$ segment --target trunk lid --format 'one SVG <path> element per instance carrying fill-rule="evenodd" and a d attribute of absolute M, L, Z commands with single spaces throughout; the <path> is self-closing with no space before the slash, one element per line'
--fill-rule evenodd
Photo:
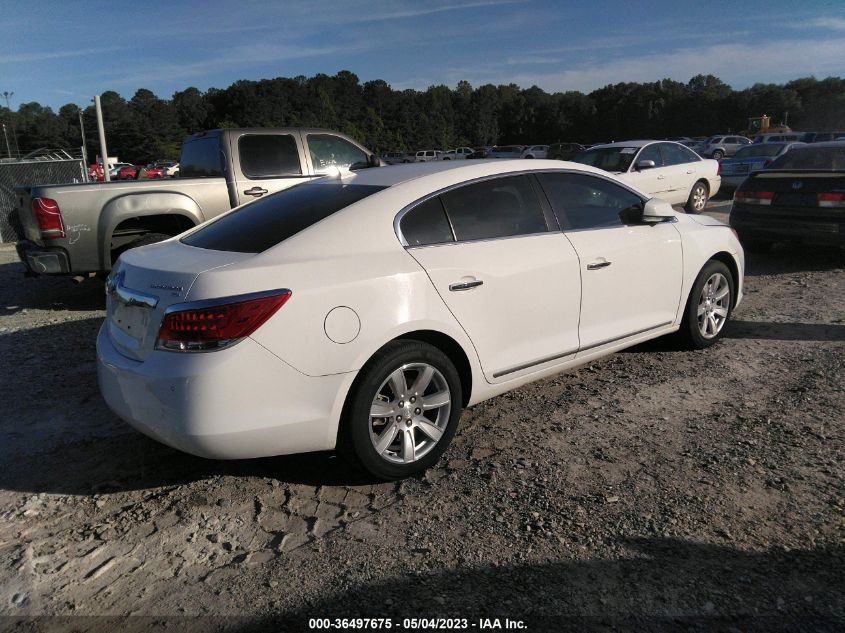
<path fill-rule="evenodd" d="M 796 211 L 802 217 L 841 217 L 842 209 L 819 208 L 817 193 L 845 192 L 845 172 L 822 172 L 811 170 L 800 170 L 780 171 L 773 170 L 753 173 L 743 184 L 741 188 L 748 191 L 768 191 L 774 194 L 771 205 L 748 208 L 751 215 L 779 215 L 783 214 L 797 218 Z"/>
<path fill-rule="evenodd" d="M 107 283 L 107 320 L 109 336 L 116 349 L 126 357 L 142 361 L 153 351 L 158 331 L 166 309 L 175 304 L 185 302 L 188 293 L 196 278 L 202 273 L 248 259 L 255 254 L 200 249 L 186 245 L 176 239 L 127 251 L 120 258 Z"/>

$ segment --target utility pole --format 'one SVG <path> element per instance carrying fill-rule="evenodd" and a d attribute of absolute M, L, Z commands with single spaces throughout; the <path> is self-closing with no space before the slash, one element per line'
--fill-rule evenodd
<path fill-rule="evenodd" d="M 108 154 L 101 106 L 100 95 L 96 95 L 94 98 L 97 120 L 103 171 L 104 181 L 110 181 L 110 178 L 108 166 Z"/>
<path fill-rule="evenodd" d="M 14 143 L 18 157 L 20 157 L 20 151 L 16 135 L 16 131 L 12 117 L 12 113 L 10 105 L 10 99 L 14 94 L 14 92 L 4 91 L 2 94 L 5 99 L 7 107 L 9 114 L 9 122 L 12 130 Z"/>
<path fill-rule="evenodd" d="M 81 108 L 78 108 L 78 114 L 81 134 L 82 144 L 83 171 L 87 180 L 88 168 L 87 149 L 85 135 L 83 117 L 83 112 Z"/>
<path fill-rule="evenodd" d="M 9 141 L 6 126 L 3 122 L 2 127 L 8 156 L 11 158 L 11 151 L 9 145 Z"/>

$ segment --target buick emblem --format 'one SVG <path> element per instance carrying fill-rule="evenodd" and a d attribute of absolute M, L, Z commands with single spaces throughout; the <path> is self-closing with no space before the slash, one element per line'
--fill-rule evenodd
<path fill-rule="evenodd" d="M 792 189 L 796 190 L 801 189 L 803 185 L 803 181 L 794 181 L 792 184 Z"/>

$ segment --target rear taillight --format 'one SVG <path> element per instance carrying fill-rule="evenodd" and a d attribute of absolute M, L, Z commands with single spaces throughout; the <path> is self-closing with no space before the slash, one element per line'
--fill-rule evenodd
<path fill-rule="evenodd" d="M 817 203 L 819 207 L 826 208 L 845 208 L 845 193 L 839 192 L 833 192 L 829 193 L 817 193 Z"/>
<path fill-rule="evenodd" d="M 774 196 L 774 192 L 760 191 L 737 191 L 734 197 L 734 201 L 746 204 L 767 205 L 771 205 Z"/>
<path fill-rule="evenodd" d="M 158 333 L 156 348 L 162 350 L 188 352 L 217 350 L 226 347 L 250 335 L 284 305 L 291 295 L 290 290 L 280 290 L 254 298 L 238 301 L 236 297 L 227 299 L 218 304 L 202 302 L 190 307 L 166 312 Z"/>
<path fill-rule="evenodd" d="M 55 200 L 47 198 L 34 198 L 31 203 L 32 210 L 39 227 L 42 239 L 59 239 L 65 237 L 65 233 L 63 221 L 59 207 Z"/>
<path fill-rule="evenodd" d="M 717 172 L 716 176 L 721 176 L 722 166 L 721 162 L 718 162 L 717 165 Z"/>

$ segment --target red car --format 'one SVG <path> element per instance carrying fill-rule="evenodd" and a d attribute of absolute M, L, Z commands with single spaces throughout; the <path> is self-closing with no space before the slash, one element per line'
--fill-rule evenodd
<path fill-rule="evenodd" d="M 141 177 L 151 179 L 160 178 L 164 178 L 165 176 L 164 170 L 158 168 L 150 167 L 145 168 L 136 166 L 128 166 L 121 168 L 118 172 L 117 177 L 119 180 L 138 179 L 138 171 L 143 170 Z"/>

